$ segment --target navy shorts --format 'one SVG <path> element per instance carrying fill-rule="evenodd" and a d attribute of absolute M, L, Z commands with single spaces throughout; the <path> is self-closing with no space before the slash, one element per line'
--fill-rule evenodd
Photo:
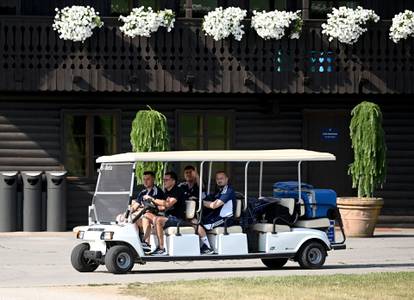
<path fill-rule="evenodd" d="M 202 217 L 202 224 L 206 226 L 203 226 L 208 230 L 212 229 L 216 227 L 223 227 L 225 224 L 225 222 L 227 226 L 229 226 L 233 225 L 234 221 L 235 220 L 231 217 L 230 217 L 226 219 L 216 214 L 214 212 Z"/>
<path fill-rule="evenodd" d="M 174 216 L 170 215 L 167 220 L 164 226 L 164 228 L 173 227 L 178 226 L 176 225 L 180 224 L 184 225 L 184 222 L 180 219 Z"/>

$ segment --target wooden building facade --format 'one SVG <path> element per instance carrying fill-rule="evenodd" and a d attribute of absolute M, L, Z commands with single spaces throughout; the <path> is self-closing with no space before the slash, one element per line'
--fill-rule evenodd
<path fill-rule="evenodd" d="M 177 19 L 175 29 L 169 33 L 161 30 L 149 38 L 128 39 L 119 31 L 117 18 L 103 17 L 105 25 L 83 44 L 60 40 L 51 27 L 53 20 L 51 8 L 75 4 L 92 5 L 104 15 L 115 15 L 115 1 L 41 1 L 42 5 L 34 1 L 14 0 L 0 3 L 0 80 L 0 170 L 69 170 L 68 211 L 68 228 L 85 222 L 96 175 L 95 159 L 98 155 L 130 151 L 129 135 L 132 120 L 137 111 L 149 105 L 167 115 L 172 138 L 171 147 L 178 150 L 201 149 L 250 149 L 305 148 L 336 153 L 338 160 L 334 163 L 307 165 L 304 169 L 305 180 L 321 187 L 332 187 L 342 196 L 354 194 L 346 168 L 352 160 L 348 128 L 351 108 L 365 99 L 379 103 L 384 113 L 384 125 L 388 150 L 388 174 L 386 186 L 377 194 L 385 198 L 384 215 L 414 216 L 414 104 L 411 100 L 414 90 L 414 39 L 395 44 L 388 38 L 390 11 L 398 12 L 413 5 L 408 1 L 397 1 L 379 6 L 377 1 L 260 1 L 270 7 L 302 10 L 306 18 L 301 38 L 297 40 L 265 41 L 259 38 L 246 21 L 246 33 L 241 42 L 230 40 L 217 42 L 203 35 L 200 18 L 191 18 L 201 12 L 197 1 L 152 1 L 160 7 L 171 7 L 184 17 Z M 369 28 L 357 44 L 350 46 L 328 41 L 321 33 L 321 20 L 311 18 L 322 14 L 325 8 L 340 2 L 372 8 L 385 19 Z M 264 189 L 269 193 L 274 181 L 295 179 L 295 165 L 284 164 L 265 167 Z M 230 173 L 235 187 L 242 188 L 243 169 L 241 165 L 224 166 Z M 253 9 L 258 1 L 236 1 L 242 6 Z M 231 1 L 214 1 L 212 5 L 232 5 Z M 125 8 L 137 5 L 139 1 L 124 1 Z M 258 187 L 252 180 L 252 192 Z M 253 167 L 250 177 L 257 176 Z M 335 137 L 326 139 L 327 132 Z"/>

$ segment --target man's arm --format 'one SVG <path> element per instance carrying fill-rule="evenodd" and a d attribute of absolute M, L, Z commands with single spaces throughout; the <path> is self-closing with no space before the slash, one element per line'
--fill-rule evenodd
<path fill-rule="evenodd" d="M 203 206 L 211 209 L 216 209 L 224 205 L 224 203 L 221 199 L 217 199 L 214 201 L 208 201 L 204 200 L 203 202 Z"/>

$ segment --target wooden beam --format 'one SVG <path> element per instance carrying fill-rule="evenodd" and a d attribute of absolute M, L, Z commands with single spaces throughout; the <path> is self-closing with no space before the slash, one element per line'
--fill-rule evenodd
<path fill-rule="evenodd" d="M 188 18 L 192 18 L 192 0 L 186 0 L 185 5 L 185 17 Z"/>
<path fill-rule="evenodd" d="M 302 18 L 305 19 L 309 19 L 310 15 L 310 0 L 302 0 Z"/>

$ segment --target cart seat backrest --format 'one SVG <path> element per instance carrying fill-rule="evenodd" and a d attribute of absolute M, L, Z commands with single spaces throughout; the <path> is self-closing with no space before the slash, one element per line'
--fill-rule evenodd
<path fill-rule="evenodd" d="M 242 209 L 242 200 L 238 199 L 236 199 L 235 204 L 236 206 L 234 210 L 234 217 L 235 219 L 239 219 L 241 215 Z"/>
<path fill-rule="evenodd" d="M 186 218 L 189 219 L 193 219 L 195 217 L 196 205 L 196 201 L 192 200 L 186 200 Z"/>
<path fill-rule="evenodd" d="M 301 199 L 300 198 L 298 202 L 300 206 L 299 215 L 301 217 L 305 215 L 305 204 L 303 200 Z"/>
<path fill-rule="evenodd" d="M 292 216 L 294 214 L 295 210 L 295 199 L 293 198 L 281 198 L 280 200 L 279 198 L 278 204 L 285 207 L 289 209 L 289 214 Z"/>

